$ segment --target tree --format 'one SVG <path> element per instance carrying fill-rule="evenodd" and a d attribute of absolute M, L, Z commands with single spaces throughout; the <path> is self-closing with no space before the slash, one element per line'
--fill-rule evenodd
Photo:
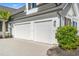
<path fill-rule="evenodd" d="M 10 16 L 11 16 L 10 12 L 3 9 L 1 10 L 0 11 L 0 21 L 2 21 L 2 37 L 5 38 L 6 30 L 6 22 L 8 21 Z"/>

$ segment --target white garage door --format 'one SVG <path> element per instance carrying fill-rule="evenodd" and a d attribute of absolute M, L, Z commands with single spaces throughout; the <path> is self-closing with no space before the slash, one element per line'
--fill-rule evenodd
<path fill-rule="evenodd" d="M 14 31 L 13 29 L 14 33 L 14 37 L 16 38 L 25 39 L 31 40 L 31 24 L 29 23 L 23 23 L 19 24 L 15 24 L 14 27 Z"/>
<path fill-rule="evenodd" d="M 51 43 L 51 40 L 53 43 L 53 33 L 54 35 L 52 25 L 52 20 L 47 20 L 45 21 L 38 21 L 34 23 L 34 40 L 36 41 L 48 43 Z"/>
<path fill-rule="evenodd" d="M 15 24 L 13 30 L 13 34 L 14 38 L 17 38 L 31 40 L 41 42 L 52 44 L 52 43 L 56 43 L 57 42 L 55 38 L 55 35 L 56 29 L 59 25 L 58 21 L 59 23 L 59 20 L 55 19 L 51 19 L 53 18 L 49 19 L 45 19 L 41 20 L 31 21 L 27 23 Z"/>

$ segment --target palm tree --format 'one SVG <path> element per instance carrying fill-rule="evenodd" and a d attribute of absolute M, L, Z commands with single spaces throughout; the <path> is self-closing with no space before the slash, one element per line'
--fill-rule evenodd
<path fill-rule="evenodd" d="M 9 19 L 10 15 L 11 16 L 10 12 L 3 9 L 4 10 L 0 10 L 0 21 L 2 21 L 2 37 L 5 38 L 6 30 L 6 23 Z"/>

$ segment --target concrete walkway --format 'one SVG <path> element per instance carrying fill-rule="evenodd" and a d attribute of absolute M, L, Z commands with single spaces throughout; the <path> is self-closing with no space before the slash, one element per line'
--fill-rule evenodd
<path fill-rule="evenodd" d="M 50 47 L 50 45 L 36 42 L 32 41 L 25 40 L 19 39 L 14 39 L 11 38 L 7 39 L 0 39 L 0 56 L 45 56 L 47 51 Z"/>

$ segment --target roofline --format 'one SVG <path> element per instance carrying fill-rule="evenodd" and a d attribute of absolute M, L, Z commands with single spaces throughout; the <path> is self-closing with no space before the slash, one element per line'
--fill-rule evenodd
<path fill-rule="evenodd" d="M 10 16 L 13 16 L 24 12 L 25 11 L 21 11 L 17 13 Z"/>
<path fill-rule="evenodd" d="M 64 4 L 62 4 L 59 6 L 58 7 L 49 9 L 44 11 L 31 14 L 28 15 L 24 17 L 18 18 L 13 21 L 15 21 L 19 19 L 22 19 L 31 17 L 40 15 L 45 14 L 51 12 L 53 12 L 57 10 L 59 11 L 63 10 L 63 9 L 66 4 L 65 2 Z M 18 14 L 19 14 L 19 13 L 18 12 Z"/>
<path fill-rule="evenodd" d="M 12 15 L 13 16 L 21 13 L 25 11 L 21 11 L 17 13 Z M 48 3 L 43 3 L 37 6 L 38 7 L 46 4 Z M 20 8 L 19 7 L 19 9 L 20 9 Z"/>

